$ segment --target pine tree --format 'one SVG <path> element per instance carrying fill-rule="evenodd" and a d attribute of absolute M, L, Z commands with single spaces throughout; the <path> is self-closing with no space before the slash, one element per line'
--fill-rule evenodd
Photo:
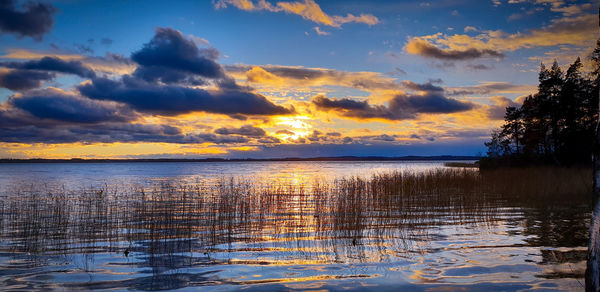
<path fill-rule="evenodd" d="M 555 60 L 549 69 L 542 62 L 540 66 L 538 92 L 525 98 L 523 104 L 519 107 L 506 107 L 505 122 L 500 129 L 493 132 L 492 138 L 486 145 L 488 149 L 488 158 L 487 163 L 493 165 L 506 164 L 513 165 L 520 162 L 531 163 L 549 163 L 564 165 L 591 163 L 592 147 L 595 136 L 595 130 L 598 118 L 598 94 L 600 79 L 600 39 L 596 48 L 590 57 L 593 68 L 592 74 L 585 76 L 582 72 L 582 62 L 578 57 L 564 73 Z"/>

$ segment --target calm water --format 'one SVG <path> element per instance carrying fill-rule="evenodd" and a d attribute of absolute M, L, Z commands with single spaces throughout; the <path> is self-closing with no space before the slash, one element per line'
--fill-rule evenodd
<path fill-rule="evenodd" d="M 128 290 L 198 289 L 219 291 L 240 290 L 260 291 L 299 290 L 435 290 L 439 289 L 490 290 L 582 290 L 591 206 L 587 200 L 586 171 L 571 171 L 567 173 L 524 171 L 518 173 L 504 172 L 482 175 L 478 171 L 443 168 L 443 162 L 253 162 L 249 163 L 121 163 L 99 164 L 0 164 L 1 209 L 0 234 L 0 289 L 75 290 L 103 289 Z M 343 179 L 358 176 L 365 179 Z"/>
<path fill-rule="evenodd" d="M 108 184 L 147 184 L 158 181 L 173 180 L 188 182 L 195 182 L 199 180 L 212 180 L 227 177 L 246 178 L 256 180 L 281 180 L 293 183 L 310 183 L 316 179 L 332 179 L 351 176 L 369 176 L 373 174 L 394 171 L 424 171 L 428 169 L 443 167 L 444 161 L 391 162 L 382 161 L 378 162 L 254 162 L 180 163 L 94 163 L 78 164 L 60 163 L 38 164 L 0 164 L 0 185 L 21 185 L 41 182 L 54 186 L 65 186 L 71 188 L 93 186 Z"/>

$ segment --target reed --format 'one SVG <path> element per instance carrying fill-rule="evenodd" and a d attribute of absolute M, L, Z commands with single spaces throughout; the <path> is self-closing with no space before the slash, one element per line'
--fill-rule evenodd
<path fill-rule="evenodd" d="M 394 172 L 377 174 L 370 177 L 350 177 L 331 181 L 319 180 L 297 184 L 279 181 L 259 182 L 235 178 L 222 178 L 214 182 L 197 182 L 190 184 L 174 181 L 135 187 L 106 186 L 81 190 L 49 189 L 42 187 L 15 187 L 16 191 L 8 193 L 0 204 L 0 235 L 5 243 L 0 248 L 16 252 L 53 254 L 94 253 L 103 251 L 147 254 L 154 258 L 158 255 L 174 256 L 183 252 L 201 252 L 209 257 L 212 251 L 224 248 L 234 251 L 238 243 L 269 244 L 294 250 L 300 257 L 330 261 L 363 260 L 369 252 L 383 253 L 390 249 L 400 252 L 410 252 L 413 240 L 426 240 L 432 227 L 454 224 L 476 224 L 493 227 L 494 222 L 506 220 L 507 211 L 517 207 L 534 221 L 550 214 L 547 225 L 564 226 L 559 220 L 573 218 L 574 233 L 565 228 L 565 233 L 579 241 L 585 240 L 585 211 L 579 217 L 567 212 L 579 212 L 589 207 L 591 186 L 589 169 L 536 168 L 532 169 L 501 169 L 481 172 L 472 168 L 442 168 L 423 172 Z M 558 245 L 559 239 L 540 236 L 539 240 Z M 541 233 L 539 224 L 527 230 Z M 564 210 L 569 206 L 578 206 L 582 208 Z"/>

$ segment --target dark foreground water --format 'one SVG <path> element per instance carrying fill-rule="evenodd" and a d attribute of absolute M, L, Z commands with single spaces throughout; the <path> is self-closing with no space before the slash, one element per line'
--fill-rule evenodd
<path fill-rule="evenodd" d="M 0 290 L 90 290 L 94 289 L 133 290 L 196 289 L 221 291 L 338 290 L 525 290 L 583 290 L 591 209 L 589 171 L 546 169 L 504 170 L 482 173 L 474 169 L 444 168 L 442 162 L 413 163 L 399 162 L 253 162 L 249 163 L 127 163 L 103 164 L 0 164 Z"/>

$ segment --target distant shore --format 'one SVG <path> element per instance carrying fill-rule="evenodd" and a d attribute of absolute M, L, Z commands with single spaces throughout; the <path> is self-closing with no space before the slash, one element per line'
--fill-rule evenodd
<path fill-rule="evenodd" d="M 304 161 L 438 161 L 442 160 L 446 161 L 451 160 L 478 160 L 482 157 L 476 156 L 462 156 L 443 155 L 439 156 L 406 156 L 394 157 L 372 156 L 349 156 L 327 157 L 297 158 L 298 157 L 284 158 L 268 158 L 260 159 L 252 158 L 242 159 L 212 158 L 196 159 L 174 158 L 160 158 L 150 159 L 146 158 L 140 159 L 85 159 L 81 158 L 63 159 L 44 159 L 40 158 L 26 159 L 0 159 L 0 163 L 119 163 L 142 162 L 249 162 Z"/>

